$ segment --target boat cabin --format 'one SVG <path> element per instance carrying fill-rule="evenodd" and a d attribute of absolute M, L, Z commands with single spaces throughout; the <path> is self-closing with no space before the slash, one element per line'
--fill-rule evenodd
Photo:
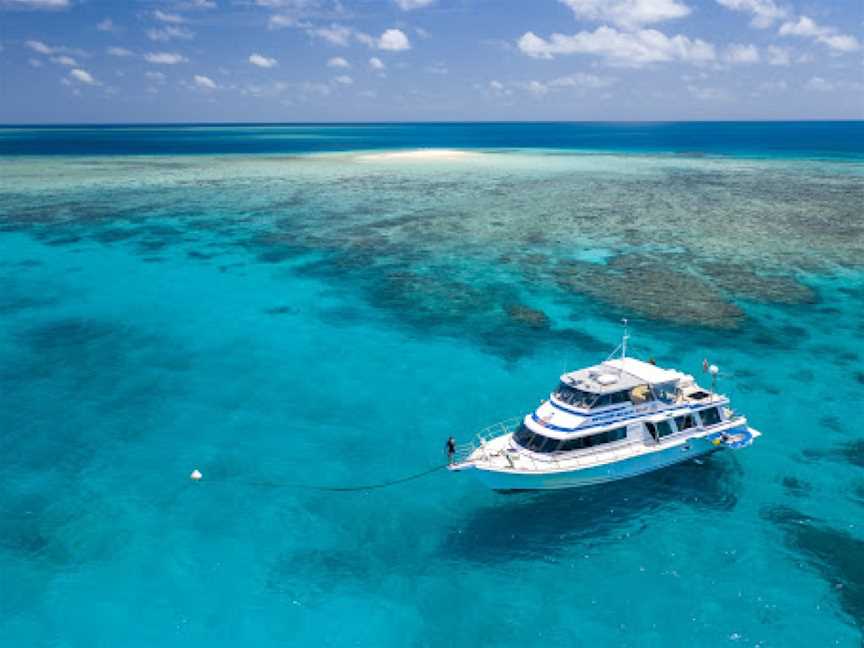
<path fill-rule="evenodd" d="M 636 441 L 660 443 L 663 438 L 693 429 L 704 429 L 722 423 L 724 419 L 720 404 L 697 410 L 685 409 L 676 409 L 644 419 L 631 419 L 614 424 L 611 428 L 591 433 L 565 433 L 548 430 L 542 432 L 529 428 L 524 421 L 517 427 L 513 434 L 512 440 L 524 449 L 541 454 L 568 452 Z"/>

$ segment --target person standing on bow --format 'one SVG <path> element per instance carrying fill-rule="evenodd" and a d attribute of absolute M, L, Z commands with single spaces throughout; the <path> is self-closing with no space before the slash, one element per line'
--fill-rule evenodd
<path fill-rule="evenodd" d="M 448 464 L 452 465 L 455 461 L 456 447 L 456 442 L 454 437 L 450 436 L 447 440 L 446 445 L 446 449 L 448 457 Z"/>

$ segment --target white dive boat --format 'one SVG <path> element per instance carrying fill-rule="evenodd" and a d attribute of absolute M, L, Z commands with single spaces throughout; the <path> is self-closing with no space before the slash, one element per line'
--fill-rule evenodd
<path fill-rule="evenodd" d="M 449 470 L 471 472 L 490 488 L 499 491 L 570 488 L 595 484 L 639 475 L 699 457 L 721 449 L 736 449 L 749 446 L 761 433 L 748 426 L 746 418 L 733 413 L 728 397 L 715 393 L 718 368 L 705 362 L 702 368 L 712 376 L 712 389 L 701 388 L 691 375 L 659 367 L 627 356 L 627 322 L 621 345 L 601 364 L 563 374 L 557 389 L 531 414 L 490 426 L 477 435 L 477 442 L 460 447 Z"/>

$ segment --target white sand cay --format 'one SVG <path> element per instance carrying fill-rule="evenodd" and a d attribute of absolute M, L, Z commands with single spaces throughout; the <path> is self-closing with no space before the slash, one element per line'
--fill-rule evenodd
<path fill-rule="evenodd" d="M 454 149 L 414 149 L 416 150 L 395 151 L 365 154 L 358 156 L 358 159 L 366 161 L 454 161 L 476 159 L 480 158 L 483 154 L 478 152 L 458 150 Z"/>

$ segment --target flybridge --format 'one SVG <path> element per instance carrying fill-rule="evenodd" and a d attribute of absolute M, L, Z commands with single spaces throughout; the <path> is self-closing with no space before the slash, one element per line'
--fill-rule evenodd
<path fill-rule="evenodd" d="M 686 377 L 683 373 L 677 371 L 664 369 L 643 361 L 632 358 L 625 358 L 606 361 L 594 366 L 567 373 L 561 376 L 562 383 L 596 394 L 603 394 L 630 389 L 643 385 L 659 385 L 678 381 Z"/>

